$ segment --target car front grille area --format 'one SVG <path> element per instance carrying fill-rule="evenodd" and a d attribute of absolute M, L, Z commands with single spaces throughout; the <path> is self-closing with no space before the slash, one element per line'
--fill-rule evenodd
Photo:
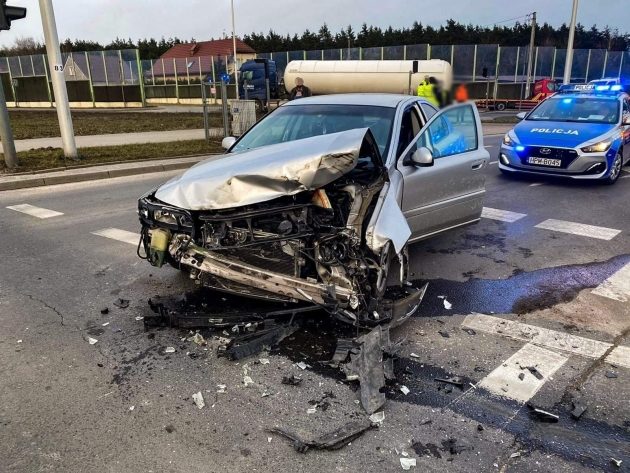
<path fill-rule="evenodd" d="M 522 165 L 535 166 L 543 168 L 567 169 L 570 165 L 578 156 L 577 152 L 573 149 L 557 148 L 548 147 L 528 146 L 525 150 L 519 153 Z M 561 160 L 561 166 L 550 166 L 533 164 L 528 161 L 530 157 L 553 159 Z"/>
<path fill-rule="evenodd" d="M 300 259 L 294 255 L 290 254 L 295 249 L 299 248 L 299 242 L 276 241 L 274 242 L 235 249 L 223 250 L 216 253 L 230 258 L 256 267 L 262 269 L 290 276 L 299 276 L 300 264 Z"/>

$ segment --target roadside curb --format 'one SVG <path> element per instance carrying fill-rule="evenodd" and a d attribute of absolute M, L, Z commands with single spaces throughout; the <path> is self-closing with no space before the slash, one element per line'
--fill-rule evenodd
<path fill-rule="evenodd" d="M 76 169 L 39 174 L 12 176 L 0 180 L 0 191 L 4 191 L 46 186 L 53 185 L 88 181 L 168 171 L 188 168 L 210 155 L 205 155 L 186 158 L 174 158 L 151 163 L 142 160 L 141 165 L 134 163 L 119 164 L 112 166 L 97 166 L 90 168 Z"/>

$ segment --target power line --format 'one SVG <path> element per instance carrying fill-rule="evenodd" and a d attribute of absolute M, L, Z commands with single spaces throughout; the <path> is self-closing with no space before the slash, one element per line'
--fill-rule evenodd
<path fill-rule="evenodd" d="M 486 27 L 500 24 L 509 22 L 523 18 L 527 18 L 527 19 L 531 18 L 532 13 L 530 13 L 516 17 L 504 20 L 498 21 L 484 25 L 480 26 L 482 27 Z"/>

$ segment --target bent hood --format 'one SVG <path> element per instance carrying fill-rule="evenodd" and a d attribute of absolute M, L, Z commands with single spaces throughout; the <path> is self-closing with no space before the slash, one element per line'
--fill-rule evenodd
<path fill-rule="evenodd" d="M 576 147 L 588 141 L 592 140 L 613 130 L 617 126 L 612 124 L 584 123 L 574 122 L 533 121 L 524 120 L 514 127 L 513 131 L 522 145 L 529 146 L 546 146 L 553 145 L 567 147 Z"/>
<path fill-rule="evenodd" d="M 314 190 L 332 182 L 355 168 L 364 142 L 369 140 L 378 155 L 378 151 L 368 127 L 266 146 L 237 153 L 229 153 L 204 160 L 157 189 L 155 197 L 161 201 L 174 206 L 190 210 L 201 210 L 222 209 L 258 203 L 308 190 Z"/>

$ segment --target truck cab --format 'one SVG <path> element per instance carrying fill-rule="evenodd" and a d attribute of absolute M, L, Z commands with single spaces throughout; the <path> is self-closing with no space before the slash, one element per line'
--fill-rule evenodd
<path fill-rule="evenodd" d="M 278 98 L 278 82 L 275 62 L 267 59 L 253 59 L 243 63 L 239 71 L 239 95 L 242 99 L 246 97 L 251 100 L 255 100 L 265 102 L 267 97 L 266 86 L 266 80 L 269 79 L 269 90 L 270 98 Z"/>

